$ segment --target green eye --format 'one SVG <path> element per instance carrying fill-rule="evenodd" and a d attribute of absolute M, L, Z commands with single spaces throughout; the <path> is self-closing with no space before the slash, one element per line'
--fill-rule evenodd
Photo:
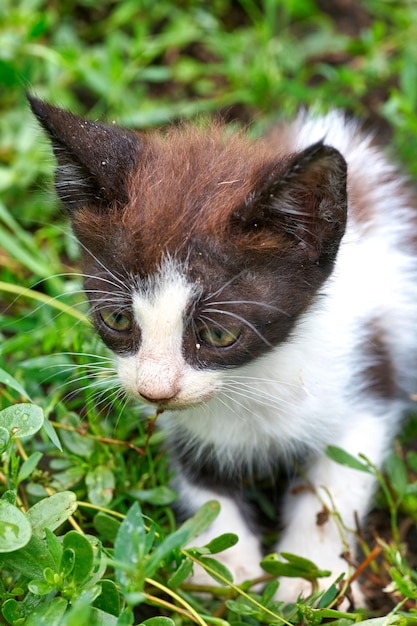
<path fill-rule="evenodd" d="M 227 329 L 228 328 L 212 327 L 214 328 L 204 327 L 198 331 L 198 338 L 206 345 L 217 348 L 224 348 L 232 346 L 239 338 L 241 333 L 239 328 L 235 327 Z"/>
<path fill-rule="evenodd" d="M 113 311 L 108 309 L 102 309 L 99 313 L 100 318 L 106 326 L 115 331 L 122 332 L 131 330 L 132 324 L 130 317 L 123 313 L 117 310 Z"/>

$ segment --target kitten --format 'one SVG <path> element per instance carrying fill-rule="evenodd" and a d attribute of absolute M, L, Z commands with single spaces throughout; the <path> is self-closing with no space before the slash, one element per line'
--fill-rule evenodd
<path fill-rule="evenodd" d="M 335 464 L 324 453 L 330 443 L 354 455 L 362 453 L 380 467 L 417 385 L 417 203 L 406 181 L 377 146 L 373 136 L 362 134 L 357 124 L 334 112 L 320 119 L 303 115 L 256 141 L 215 124 L 201 130 L 184 124 L 161 133 L 141 133 L 88 121 L 30 97 L 32 109 L 50 137 L 58 163 L 56 187 L 80 242 L 85 283 L 97 332 L 115 354 L 121 385 L 134 395 L 164 411 L 159 419 L 166 431 L 183 514 L 192 514 L 205 500 L 218 499 L 222 512 L 200 543 L 229 530 L 239 535 L 239 543 L 219 556 L 234 573 L 236 582 L 262 575 L 260 542 L 242 487 L 246 480 L 272 473 L 280 465 L 303 464 L 307 487 L 287 490 L 282 507 L 282 532 L 276 549 L 307 557 L 336 577 L 347 570 L 342 541 L 333 517 L 317 522 L 322 506 L 337 510 L 347 528 L 355 528 L 355 513 L 362 519 L 368 509 L 375 485 L 372 475 Z M 300 592 L 308 594 L 311 586 L 299 579 L 281 579 L 278 596 L 294 602 Z M 348 533 L 352 552 L 355 543 Z"/>

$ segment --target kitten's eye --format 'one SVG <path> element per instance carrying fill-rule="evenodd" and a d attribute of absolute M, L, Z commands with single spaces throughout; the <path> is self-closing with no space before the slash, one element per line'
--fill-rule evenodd
<path fill-rule="evenodd" d="M 115 311 L 108 309 L 103 309 L 99 311 L 99 315 L 104 324 L 112 330 L 120 332 L 125 332 L 131 330 L 132 326 L 132 322 L 129 316 L 119 311 L 115 310 Z"/>
<path fill-rule="evenodd" d="M 204 327 L 198 331 L 198 338 L 204 343 L 209 346 L 217 348 L 224 348 L 232 346 L 239 339 L 241 332 L 239 328 L 228 328 L 230 329 L 215 327 L 212 328 L 208 327 Z"/>

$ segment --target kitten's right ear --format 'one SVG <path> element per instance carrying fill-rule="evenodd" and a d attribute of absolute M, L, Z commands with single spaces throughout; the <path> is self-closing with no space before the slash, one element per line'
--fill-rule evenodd
<path fill-rule="evenodd" d="M 133 132 L 116 126 L 103 124 L 84 119 L 64 110 L 27 95 L 32 110 L 50 138 L 58 166 L 55 179 L 57 193 L 67 209 L 71 211 L 86 205 L 104 209 L 116 203 L 124 203 L 127 199 L 127 179 L 134 166 L 142 147 L 141 139 Z"/>

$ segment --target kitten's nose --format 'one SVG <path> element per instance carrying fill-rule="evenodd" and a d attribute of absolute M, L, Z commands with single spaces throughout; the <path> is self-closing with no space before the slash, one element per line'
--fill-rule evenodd
<path fill-rule="evenodd" d="M 145 393 L 139 391 L 140 397 L 144 400 L 152 404 L 163 404 L 168 402 L 173 399 L 174 399 L 177 394 L 176 392 L 169 396 L 165 394 L 163 398 L 160 393 L 159 395 L 158 393 L 153 394 L 149 392 Z"/>

